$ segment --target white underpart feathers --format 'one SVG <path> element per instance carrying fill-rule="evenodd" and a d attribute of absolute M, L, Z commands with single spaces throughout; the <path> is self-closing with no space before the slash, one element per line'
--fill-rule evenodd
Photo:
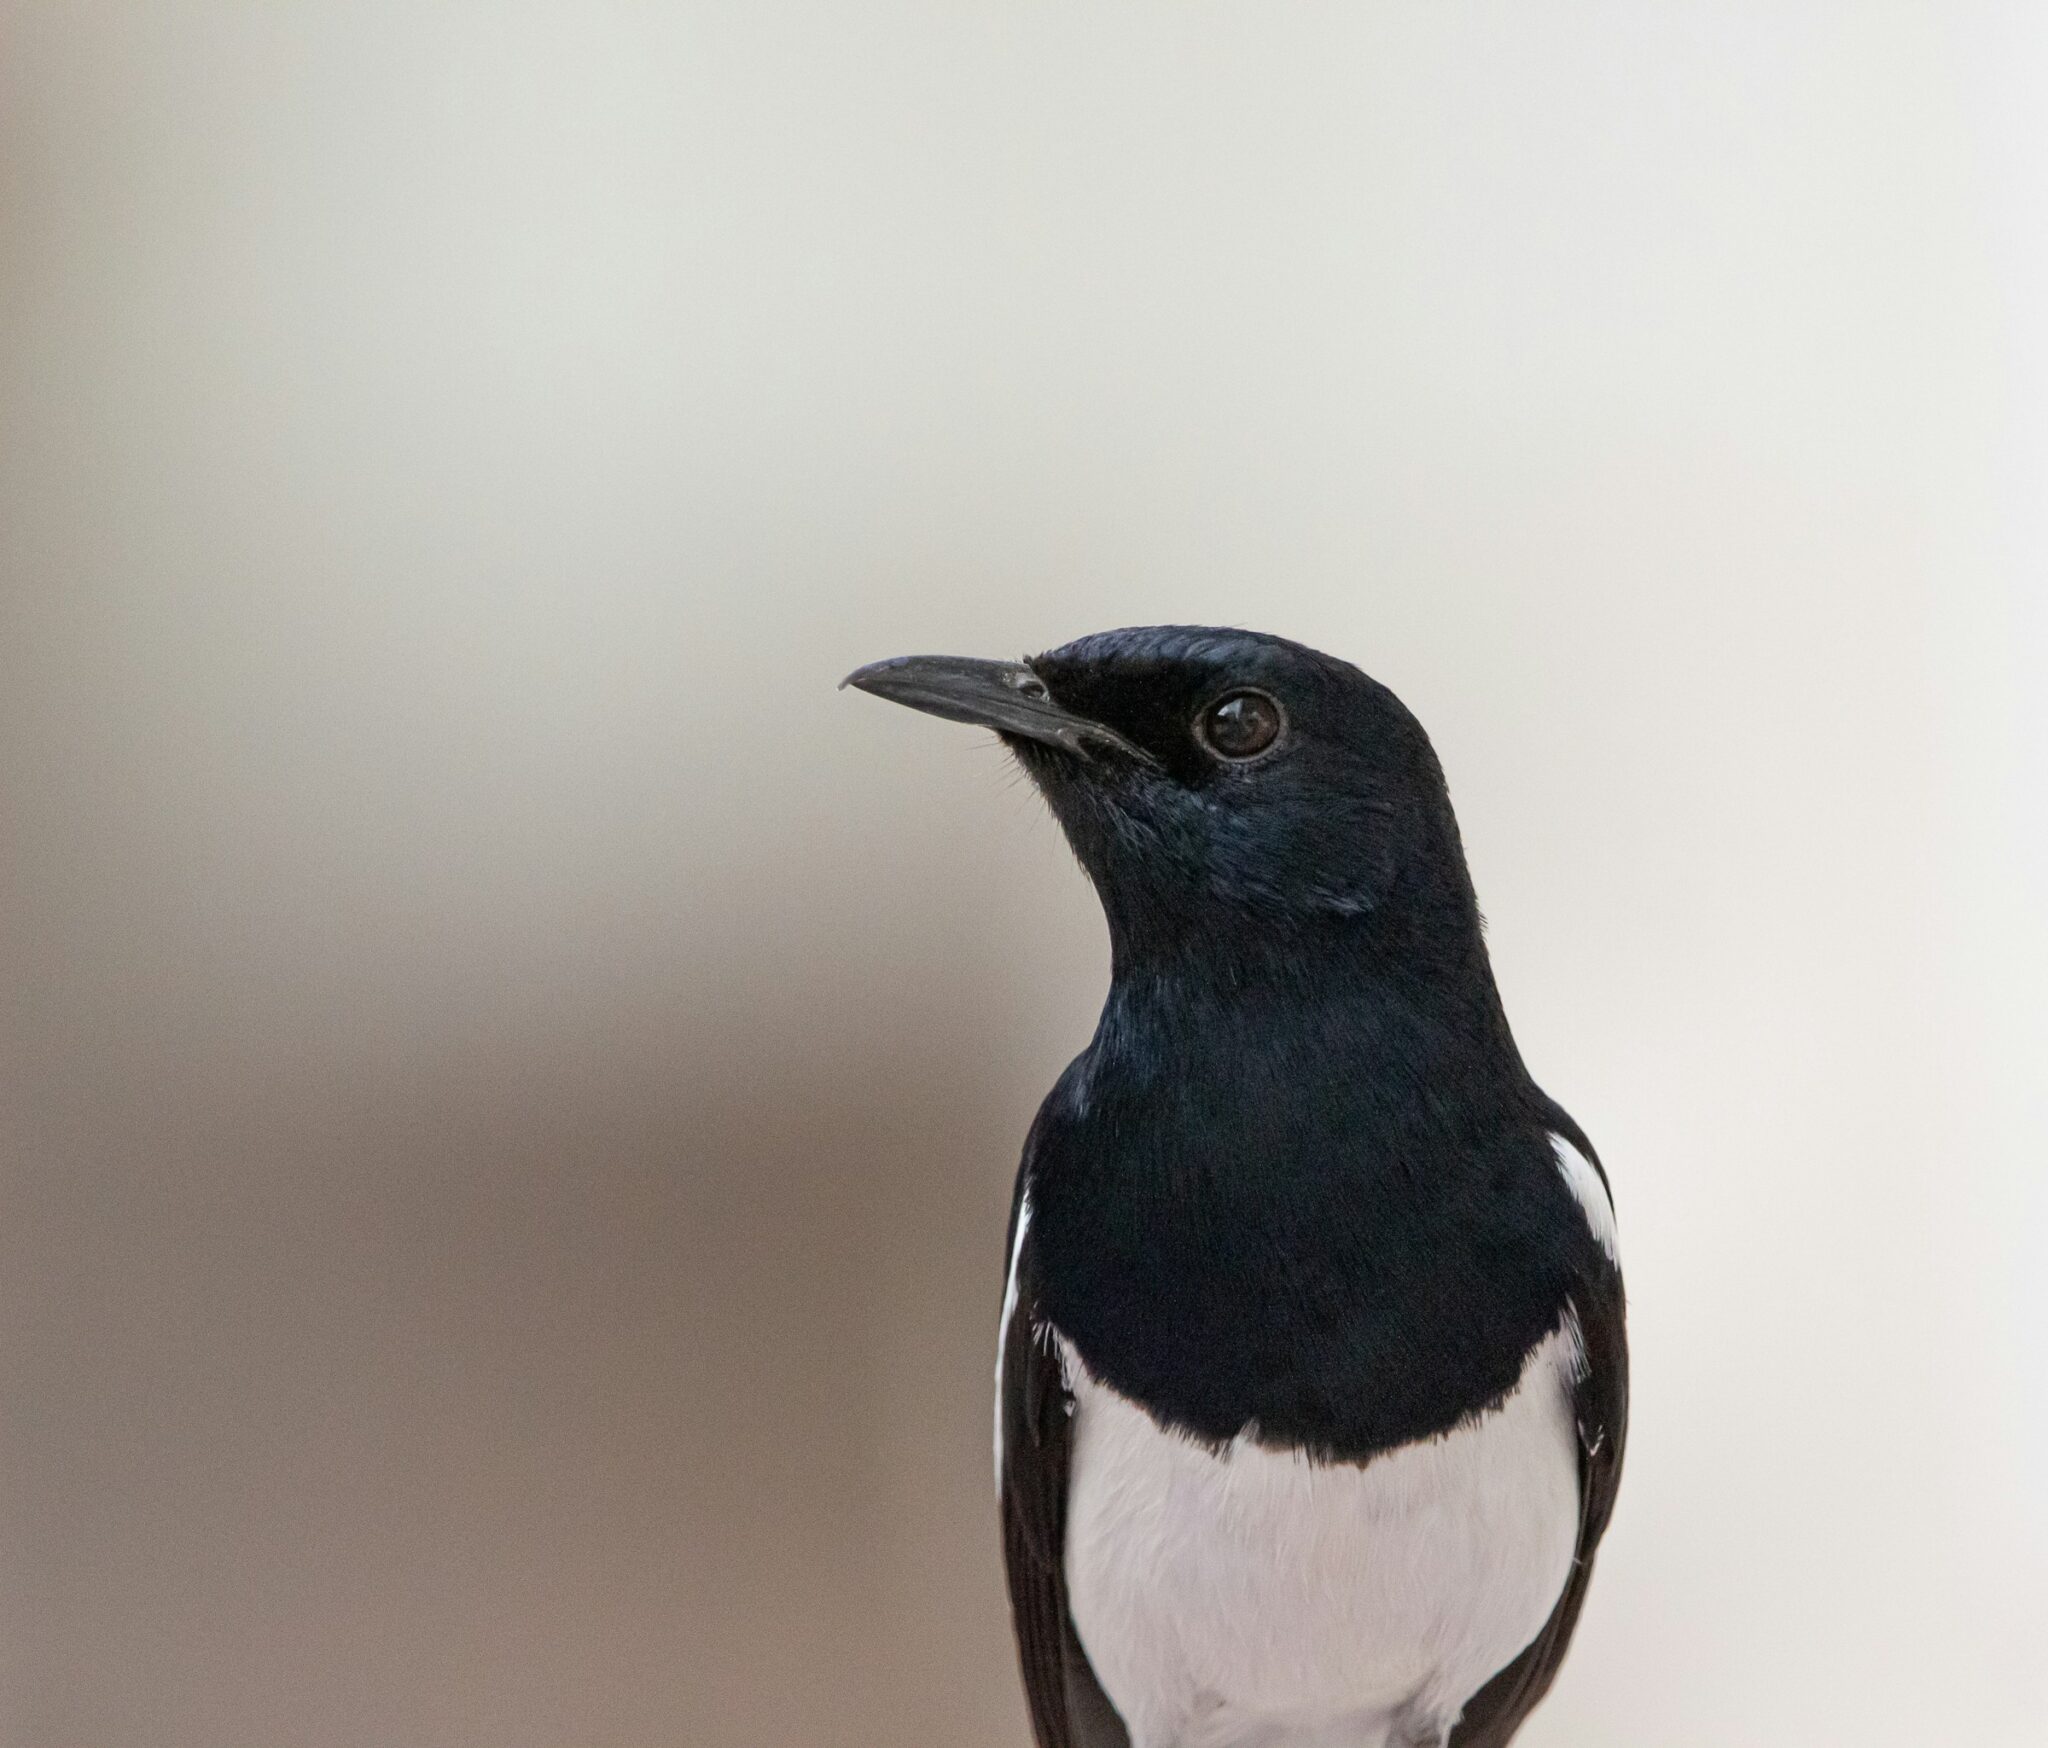
<path fill-rule="evenodd" d="M 1142 1748 L 1383 1748 L 1447 1731 L 1476 1690 L 1537 1635 L 1572 1570 L 1579 1517 L 1578 1458 L 1571 1389 L 1582 1362 L 1575 1319 L 1567 1318 L 1529 1353 L 1518 1385 L 1498 1406 L 1446 1432 L 1356 1463 L 1325 1463 L 1242 1436 L 1219 1449 L 1161 1428 L 1143 1409 L 1094 1378 L 1067 1345 L 1077 1408 L 1065 1560 L 1073 1618 L 1094 1670 Z"/>

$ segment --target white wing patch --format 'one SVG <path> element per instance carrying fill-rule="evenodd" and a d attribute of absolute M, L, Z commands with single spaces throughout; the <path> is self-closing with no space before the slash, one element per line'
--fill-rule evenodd
<path fill-rule="evenodd" d="M 994 1416 L 994 1466 L 996 1483 L 999 1493 L 1002 1485 L 1004 1400 L 1003 1395 L 1004 1359 L 1008 1331 L 1017 1307 L 1019 1295 L 1019 1263 L 1031 1216 L 1030 1194 L 1027 1186 L 1021 1193 L 1001 1312 L 995 1372 L 996 1394 Z"/>
<path fill-rule="evenodd" d="M 1552 1134 L 1551 1139 L 1559 1169 L 1580 1205 L 1592 1233 L 1610 1260 L 1618 1265 L 1618 1229 L 1610 1196 L 1599 1173 L 1590 1160 L 1562 1135 Z"/>

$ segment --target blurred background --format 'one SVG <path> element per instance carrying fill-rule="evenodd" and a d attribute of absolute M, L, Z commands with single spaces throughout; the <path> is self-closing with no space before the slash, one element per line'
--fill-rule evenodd
<path fill-rule="evenodd" d="M 833 691 L 857 662 L 913 650 L 1009 656 L 1122 622 L 1246 623 L 1330 648 L 1390 683 L 1432 728 L 1458 801 L 1509 1007 L 1531 1067 L 1597 1138 L 1615 1180 L 1639 1358 L 1629 1476 L 1576 1651 L 1530 1745 L 2038 1744 L 2048 1695 L 2048 924 L 2048 16 L 2027 4 L 1521 5 L 164 3 L 83 8 L 23 0 L 0 30 L 0 1738 L 24 1748 L 1022 1744 L 985 1449 L 1008 1184 L 1036 1100 L 1089 1032 L 1106 975 L 1103 927 L 1047 816 L 987 736 Z"/>

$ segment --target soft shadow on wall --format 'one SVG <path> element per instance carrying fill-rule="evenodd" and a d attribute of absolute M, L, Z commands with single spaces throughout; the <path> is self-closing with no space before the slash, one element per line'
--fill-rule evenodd
<path fill-rule="evenodd" d="M 143 1043 L 74 1075 L 12 1132 L 10 1295 L 31 1353 L 14 1377 L 11 1488 L 38 1508 L 16 1531 L 13 1714 L 21 1741 L 366 1740 L 525 1743 L 691 1739 L 737 1744 L 870 1739 L 849 1717 L 886 1718 L 929 1739 L 1004 1740 L 1017 1726 L 1000 1592 L 987 1475 L 989 1345 L 1009 1161 L 991 1146 L 1020 1116 L 970 1047 L 982 1019 L 922 1012 L 886 1027 L 859 1023 L 873 990 L 832 1001 L 819 980 L 769 987 L 771 963 L 755 979 L 609 1012 L 603 1030 L 453 1042 L 376 1073 L 309 1052 L 195 1062 Z"/>

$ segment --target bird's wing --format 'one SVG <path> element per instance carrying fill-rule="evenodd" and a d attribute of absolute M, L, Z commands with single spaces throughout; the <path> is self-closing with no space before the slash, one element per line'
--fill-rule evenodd
<path fill-rule="evenodd" d="M 1538 1637 L 1472 1698 L 1451 1738 L 1451 1748 L 1502 1748 L 1549 1689 L 1569 1645 L 1591 1576 L 1596 1548 L 1605 1532 L 1619 1484 L 1628 1414 L 1628 1358 L 1625 1338 L 1623 1286 L 1619 1270 L 1604 1254 L 1579 1274 L 1570 1301 L 1582 1340 L 1583 1365 L 1573 1393 L 1579 1446 L 1580 1518 L 1575 1560 L 1563 1592 Z"/>
<path fill-rule="evenodd" d="M 1088 1663 L 1069 1613 L 1063 1556 L 1073 1407 L 1055 1345 L 1037 1314 L 1027 1192 L 1021 1189 L 1011 1222 L 1010 1265 L 1000 1334 L 997 1421 L 997 1469 L 1008 1585 L 1024 1684 L 1037 1748 L 1128 1748 L 1128 1735 Z"/>

